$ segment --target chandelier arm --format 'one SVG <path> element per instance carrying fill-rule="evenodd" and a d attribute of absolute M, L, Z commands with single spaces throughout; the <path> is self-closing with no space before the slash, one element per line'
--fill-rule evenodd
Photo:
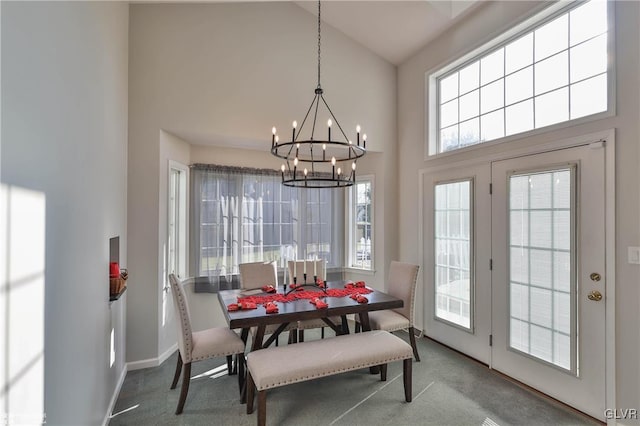
<path fill-rule="evenodd" d="M 315 94 L 313 99 L 306 113 L 299 130 L 298 131 L 296 137 L 292 141 L 292 142 L 296 142 L 303 129 L 310 112 L 314 104 L 318 102 L 317 97 L 318 99 L 319 94 Z M 289 154 L 292 153 L 290 149 Z"/>
<path fill-rule="evenodd" d="M 314 136 L 317 119 L 318 110 L 319 106 L 319 100 L 316 104 L 314 115 L 312 128 L 311 131 L 311 138 L 312 142 L 314 140 Z M 316 95 L 316 99 L 317 97 L 319 95 Z"/>
<path fill-rule="evenodd" d="M 325 99 L 323 95 L 320 95 L 321 98 L 328 110 L 334 120 L 340 131 L 345 139 L 346 143 L 349 140 L 341 126 L 339 122 L 333 113 L 331 109 Z"/>

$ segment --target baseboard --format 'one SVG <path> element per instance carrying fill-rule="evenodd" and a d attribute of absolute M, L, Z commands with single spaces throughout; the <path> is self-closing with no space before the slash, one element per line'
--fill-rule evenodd
<path fill-rule="evenodd" d="M 177 343 L 173 345 L 166 351 L 158 357 L 154 358 L 144 359 L 146 360 L 135 361 L 127 363 L 127 367 L 129 371 L 132 371 L 147 368 L 156 367 L 163 363 L 167 359 L 177 350 Z"/>
<path fill-rule="evenodd" d="M 119 378 L 115 388 L 111 400 L 109 404 L 108 409 L 102 424 L 104 426 L 108 425 L 110 419 L 112 414 L 115 407 L 116 402 L 125 379 L 128 371 L 127 364 L 125 363 L 123 370 Z"/>
<path fill-rule="evenodd" d="M 178 348 L 177 343 L 176 343 L 173 345 L 166 351 L 164 353 L 160 355 L 158 365 L 162 364 L 162 363 L 170 357 Z"/>

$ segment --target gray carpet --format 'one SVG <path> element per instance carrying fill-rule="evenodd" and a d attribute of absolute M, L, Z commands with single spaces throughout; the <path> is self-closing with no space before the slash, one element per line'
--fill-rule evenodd
<path fill-rule="evenodd" d="M 472 360 L 435 342 L 424 338 L 417 341 L 422 362 L 413 364 L 413 403 L 406 403 L 404 399 L 401 362 L 388 365 L 387 382 L 381 382 L 378 375 L 370 375 L 367 369 L 269 390 L 267 398 L 267 425 L 487 425 L 569 425 L 600 424 L 595 421 L 518 385 Z M 176 363 L 177 352 L 159 367 L 129 372 L 124 382 L 111 419 L 110 425 L 256 425 L 256 412 L 246 415 L 246 405 L 240 405 L 236 377 L 226 375 L 226 360 L 222 358 L 194 363 L 192 369 L 192 379 L 183 414 L 175 416 L 180 385 L 174 390 L 169 390 Z M 306 340 L 319 338 L 319 333 L 307 330 Z M 408 334 L 400 331 L 397 335 L 408 341 Z"/>

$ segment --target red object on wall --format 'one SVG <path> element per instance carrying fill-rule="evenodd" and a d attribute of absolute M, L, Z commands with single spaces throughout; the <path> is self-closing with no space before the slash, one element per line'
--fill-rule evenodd
<path fill-rule="evenodd" d="M 110 262 L 109 267 L 110 278 L 118 278 L 120 275 L 120 268 L 118 262 Z"/>

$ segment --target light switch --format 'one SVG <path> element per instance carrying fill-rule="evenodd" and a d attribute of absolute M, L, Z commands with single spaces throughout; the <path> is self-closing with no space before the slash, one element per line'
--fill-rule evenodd
<path fill-rule="evenodd" d="M 631 264 L 640 264 L 640 247 L 628 247 L 628 263 Z"/>

